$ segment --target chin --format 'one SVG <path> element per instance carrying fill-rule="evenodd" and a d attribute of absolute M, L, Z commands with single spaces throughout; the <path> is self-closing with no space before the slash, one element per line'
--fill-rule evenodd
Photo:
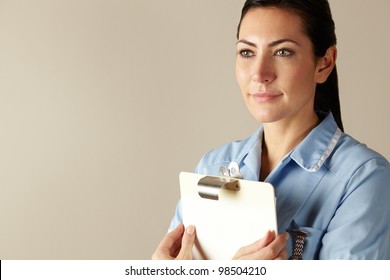
<path fill-rule="evenodd" d="M 253 117 L 256 120 L 261 123 L 270 123 L 275 122 L 281 120 L 285 116 L 283 108 L 280 108 L 280 106 L 270 106 L 266 104 L 267 105 L 259 106 L 252 106 L 255 104 L 248 104 L 247 102 L 247 108 L 249 112 Z"/>
<path fill-rule="evenodd" d="M 277 116 L 273 114 L 266 114 L 252 113 L 252 115 L 254 118 L 256 120 L 261 123 L 270 123 L 275 122 L 280 120 L 282 118 L 279 116 Z"/>

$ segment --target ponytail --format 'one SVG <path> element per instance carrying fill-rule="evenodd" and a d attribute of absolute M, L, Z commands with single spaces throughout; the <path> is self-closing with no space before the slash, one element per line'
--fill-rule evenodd
<path fill-rule="evenodd" d="M 344 131 L 341 115 L 339 95 L 338 82 L 338 78 L 336 64 L 334 68 L 326 81 L 322 84 L 317 84 L 314 106 L 315 111 L 320 115 L 325 114 L 332 113 L 335 120 L 337 124 L 341 131 Z"/>

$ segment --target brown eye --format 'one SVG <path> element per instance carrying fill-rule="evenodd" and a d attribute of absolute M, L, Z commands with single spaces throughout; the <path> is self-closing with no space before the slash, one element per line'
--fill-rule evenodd
<path fill-rule="evenodd" d="M 254 52 L 250 50 L 240 50 L 239 53 L 240 56 L 244 58 L 249 58 L 253 56 L 254 56 Z"/>
<path fill-rule="evenodd" d="M 277 50 L 275 53 L 276 56 L 283 57 L 287 57 L 293 55 L 293 51 L 286 49 L 279 49 L 281 50 Z"/>

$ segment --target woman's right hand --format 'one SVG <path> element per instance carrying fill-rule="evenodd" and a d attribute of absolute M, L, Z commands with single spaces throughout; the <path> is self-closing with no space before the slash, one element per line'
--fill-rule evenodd
<path fill-rule="evenodd" d="M 190 225 L 186 229 L 182 223 L 172 231 L 167 234 L 162 240 L 156 250 L 152 256 L 152 260 L 189 260 L 193 259 L 192 253 L 192 249 L 194 245 L 196 234 L 195 226 Z"/>
<path fill-rule="evenodd" d="M 233 258 L 233 259 L 244 260 L 287 260 L 288 254 L 286 248 L 286 244 L 289 238 L 289 234 L 286 232 L 277 236 L 276 237 L 275 232 L 268 231 L 265 236 L 261 239 L 247 246 L 240 248 Z"/>

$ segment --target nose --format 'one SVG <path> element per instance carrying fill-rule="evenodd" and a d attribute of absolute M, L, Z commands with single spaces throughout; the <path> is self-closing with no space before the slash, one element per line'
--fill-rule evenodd
<path fill-rule="evenodd" d="M 272 61 L 272 58 L 270 58 L 265 55 L 261 56 L 258 56 L 256 61 L 253 65 L 252 74 L 252 79 L 254 82 L 262 84 L 266 84 L 270 83 L 275 79 L 276 75 Z"/>

